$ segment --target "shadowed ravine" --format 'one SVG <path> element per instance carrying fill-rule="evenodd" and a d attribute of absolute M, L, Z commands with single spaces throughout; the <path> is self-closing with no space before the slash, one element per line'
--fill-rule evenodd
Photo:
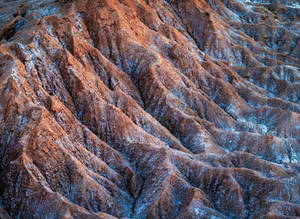
<path fill-rule="evenodd" d="M 83 219 L 136 218 L 141 219 L 254 218 L 284 219 L 300 218 L 300 3 L 296 0 L 73 0 L 65 1 L 43 0 L 15 1 L 1 0 L 0 5 L 0 218 Z"/>

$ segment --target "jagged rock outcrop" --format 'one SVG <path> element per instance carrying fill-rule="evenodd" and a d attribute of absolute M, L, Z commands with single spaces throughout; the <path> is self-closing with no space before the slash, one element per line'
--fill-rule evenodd
<path fill-rule="evenodd" d="M 0 2 L 0 127 L 0 218 L 62 218 L 67 219 L 96 218 L 177 218 L 300 218 L 300 6 L 297 0 L 131 0 L 9 1 Z"/>

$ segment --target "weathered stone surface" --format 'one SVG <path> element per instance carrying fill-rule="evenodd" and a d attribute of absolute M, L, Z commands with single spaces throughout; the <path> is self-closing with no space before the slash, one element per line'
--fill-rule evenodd
<path fill-rule="evenodd" d="M 98 218 L 177 218 L 300 218 L 300 6 L 297 0 L 249 0 L 78 0 L 68 1 L 39 0 L 21 1 L 1 1 L 0 9 L 0 218 Z"/>

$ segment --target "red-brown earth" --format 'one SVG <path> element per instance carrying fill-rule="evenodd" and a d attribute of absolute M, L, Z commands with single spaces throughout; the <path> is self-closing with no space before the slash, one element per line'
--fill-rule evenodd
<path fill-rule="evenodd" d="M 300 5 L 298 0 L 76 0 L 67 1 L 40 0 L 1 0 L 0 8 L 0 218 L 54 218 L 75 219 L 126 218 L 153 219 L 158 218 L 175 219 L 209 218 L 300 218 Z"/>

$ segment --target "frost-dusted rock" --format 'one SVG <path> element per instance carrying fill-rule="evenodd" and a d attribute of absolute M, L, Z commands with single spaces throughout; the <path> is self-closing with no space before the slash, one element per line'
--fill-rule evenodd
<path fill-rule="evenodd" d="M 0 218 L 59 218 L 63 219 L 102 218 L 177 218 L 300 218 L 300 53 L 299 34 L 300 6 L 297 1 L 262 0 L 258 1 L 218 0 L 122 0 L 22 1 L 1 1 L 0 7 Z"/>

